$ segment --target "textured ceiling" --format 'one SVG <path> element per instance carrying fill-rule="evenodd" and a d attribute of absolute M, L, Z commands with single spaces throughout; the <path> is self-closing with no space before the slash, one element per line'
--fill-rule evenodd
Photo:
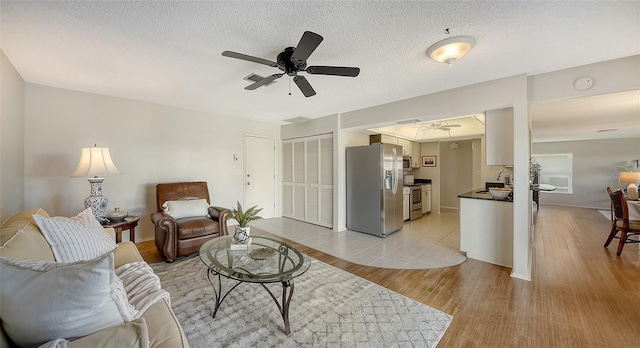
<path fill-rule="evenodd" d="M 315 118 L 523 73 L 530 75 L 640 54 L 640 1 L 575 2 L 549 1 L 218 1 L 193 2 L 133 1 L 114 2 L 2 1 L 0 5 L 1 47 L 26 82 L 151 102 L 208 112 L 224 116 L 256 120 L 279 124 L 285 119 L 300 117 Z M 293 83 L 290 96 L 288 78 L 282 78 L 272 85 L 252 91 L 243 90 L 250 83 L 242 79 L 253 72 L 264 77 L 280 71 L 275 68 L 224 57 L 221 51 L 230 50 L 272 60 L 286 47 L 296 45 L 305 29 L 323 35 L 324 40 L 308 60 L 309 65 L 340 65 L 361 67 L 361 74 L 357 78 L 310 75 L 306 76 L 317 92 L 316 96 L 306 99 Z M 467 56 L 450 66 L 430 60 L 425 53 L 430 45 L 445 38 L 444 28 L 450 28 L 450 35 L 469 35 L 477 42 Z"/>

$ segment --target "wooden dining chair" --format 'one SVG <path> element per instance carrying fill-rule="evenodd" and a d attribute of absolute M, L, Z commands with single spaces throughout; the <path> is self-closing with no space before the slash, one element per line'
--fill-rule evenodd
<path fill-rule="evenodd" d="M 640 243 L 640 238 L 632 239 L 633 236 L 640 236 L 640 220 L 629 220 L 628 205 L 625 197 L 622 191 L 620 189 L 613 191 L 607 186 L 607 191 L 611 199 L 612 229 L 604 245 L 605 249 L 615 237 L 619 239 L 618 249 L 616 253 L 617 257 L 621 254 L 625 244 L 632 243 Z M 620 232 L 620 236 L 616 236 L 618 232 Z"/>

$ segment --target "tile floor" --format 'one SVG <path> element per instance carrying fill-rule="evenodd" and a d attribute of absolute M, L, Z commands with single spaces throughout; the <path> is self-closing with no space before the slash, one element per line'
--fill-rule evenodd
<path fill-rule="evenodd" d="M 465 262 L 466 258 L 459 249 L 459 210 L 447 209 L 439 213 L 427 213 L 422 218 L 412 221 L 406 221 L 402 229 L 384 238 L 352 231 L 335 232 L 327 228 L 287 218 L 277 218 L 254 221 L 251 225 L 260 229 L 354 263 L 382 268 L 405 269 L 424 269 L 446 267 L 455 265 Z"/>

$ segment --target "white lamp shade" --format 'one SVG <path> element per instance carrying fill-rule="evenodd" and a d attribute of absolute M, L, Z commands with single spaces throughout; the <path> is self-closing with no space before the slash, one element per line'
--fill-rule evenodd
<path fill-rule="evenodd" d="M 429 48 L 427 52 L 428 56 L 437 61 L 449 64 L 461 58 L 474 46 L 475 42 L 474 38 L 463 36 L 457 36 L 459 37 L 454 37 L 443 40 L 436 43 Z"/>
<path fill-rule="evenodd" d="M 72 177 L 96 177 L 116 174 L 120 174 L 119 170 L 117 169 L 112 160 L 108 148 L 88 147 L 81 149 L 81 155 L 79 163 Z"/>
<path fill-rule="evenodd" d="M 620 172 L 619 181 L 621 183 L 640 183 L 640 172 Z"/>
<path fill-rule="evenodd" d="M 632 200 L 639 200 L 638 190 L 637 186 L 634 184 L 640 182 L 640 172 L 620 172 L 619 181 L 621 183 L 629 183 L 629 186 L 627 188 L 627 199 Z"/>

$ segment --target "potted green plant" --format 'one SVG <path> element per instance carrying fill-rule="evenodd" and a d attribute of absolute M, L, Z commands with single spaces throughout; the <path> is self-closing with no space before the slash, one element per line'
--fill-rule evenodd
<path fill-rule="evenodd" d="M 535 158 L 536 157 L 531 157 L 530 160 L 530 183 L 533 184 L 536 177 L 539 177 L 541 166 L 540 165 Z"/>
<path fill-rule="evenodd" d="M 249 208 L 244 211 L 242 205 L 237 201 L 237 207 L 231 209 L 231 218 L 237 221 L 238 223 L 234 234 L 234 238 L 237 243 L 244 244 L 248 239 L 250 235 L 250 226 L 247 226 L 249 222 L 261 219 L 263 218 L 257 214 L 263 209 L 255 206 Z"/>

